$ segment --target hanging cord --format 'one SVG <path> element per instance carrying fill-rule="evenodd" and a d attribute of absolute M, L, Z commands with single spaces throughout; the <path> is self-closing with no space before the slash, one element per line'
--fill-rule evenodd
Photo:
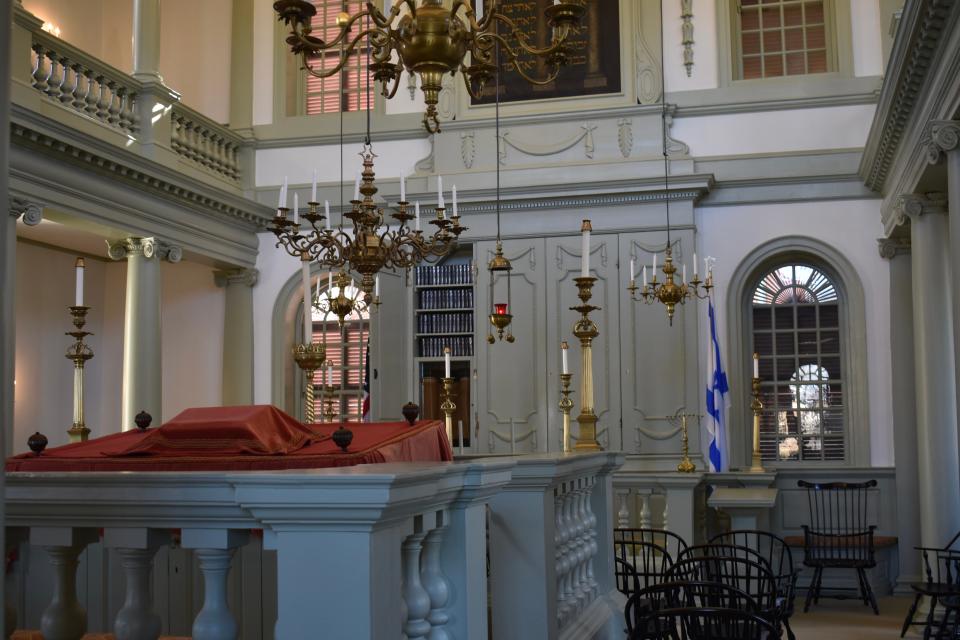
<path fill-rule="evenodd" d="M 365 144 L 368 148 L 371 144 L 371 115 L 370 92 L 370 73 L 369 69 L 370 65 L 371 44 L 369 35 L 368 35 L 366 51 L 366 67 L 364 70 L 366 78 L 366 87 L 365 91 L 366 97 L 366 129 Z M 370 14 L 368 12 L 365 18 L 365 27 L 368 33 L 370 28 Z"/>
<path fill-rule="evenodd" d="M 665 40 L 666 34 L 663 26 L 664 22 L 663 11 L 663 0 L 660 0 L 661 26 L 661 41 L 660 45 L 661 53 L 661 80 L 662 84 L 661 99 L 661 118 L 662 150 L 664 169 L 664 177 L 666 205 L 667 239 L 667 251 L 670 251 L 671 242 L 670 239 L 670 212 L 669 203 L 670 199 L 669 186 L 669 173 L 666 124 L 667 111 L 665 99 Z"/>
<path fill-rule="evenodd" d="M 339 193 L 339 203 L 340 213 L 339 230 L 342 234 L 343 228 L 344 200 L 343 194 L 344 186 L 344 173 L 343 169 L 344 165 L 343 153 L 344 147 L 344 113 L 346 106 L 343 101 L 344 79 L 344 71 L 341 69 L 341 74 L 340 89 L 341 93 L 339 115 L 339 172 L 340 176 Z M 342 61 L 344 50 L 344 42 L 340 43 L 340 57 Z"/>
<path fill-rule="evenodd" d="M 500 60 L 499 41 L 495 39 L 495 53 L 496 75 L 495 85 L 496 89 L 495 104 L 495 130 L 496 140 L 495 153 L 496 175 L 496 210 L 497 240 L 498 246 L 501 241 L 501 233 L 500 218 L 501 208 L 500 193 L 501 187 L 500 164 L 500 147 L 501 143 L 500 132 Z M 494 22 L 494 35 L 496 36 L 498 32 L 498 22 Z"/>

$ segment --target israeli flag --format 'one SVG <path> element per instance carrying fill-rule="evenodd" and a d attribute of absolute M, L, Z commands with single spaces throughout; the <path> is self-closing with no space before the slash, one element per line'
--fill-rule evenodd
<path fill-rule="evenodd" d="M 727 455 L 727 436 L 726 432 L 727 410 L 731 404 L 727 377 L 722 365 L 714 308 L 712 298 L 708 298 L 708 309 L 710 333 L 708 377 L 706 387 L 706 413 L 705 428 L 709 445 L 707 455 L 710 471 L 715 472 L 727 471 L 729 466 Z"/>

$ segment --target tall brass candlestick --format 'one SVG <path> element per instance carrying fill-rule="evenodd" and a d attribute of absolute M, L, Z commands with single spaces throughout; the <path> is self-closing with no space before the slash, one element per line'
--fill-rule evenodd
<path fill-rule="evenodd" d="M 75 338 L 75 343 L 68 348 L 66 357 L 74 362 L 74 407 L 72 427 L 67 431 L 71 443 L 87 441 L 90 429 L 85 426 L 84 417 L 84 368 L 85 362 L 95 356 L 88 345 L 84 343 L 84 337 L 94 334 L 83 330 L 89 306 L 69 306 L 70 311 L 76 330 L 65 333 Z"/>
<path fill-rule="evenodd" d="M 316 421 L 314 384 L 313 383 L 314 373 L 321 368 L 325 360 L 325 345 L 312 342 L 308 344 L 296 344 L 293 350 L 293 356 L 297 364 L 304 371 L 304 423 L 312 423 Z"/>
<path fill-rule="evenodd" d="M 583 304 L 570 308 L 581 313 L 582 317 L 575 323 L 572 334 L 580 340 L 582 359 L 581 395 L 581 411 L 577 419 L 579 426 L 579 432 L 575 450 L 595 451 L 602 449 L 597 440 L 597 417 L 594 412 L 592 353 L 592 342 L 599 334 L 597 326 L 589 317 L 590 312 L 601 309 L 588 303 L 592 295 L 592 288 L 596 280 L 596 277 L 574 277 L 579 292 L 578 296 Z"/>
<path fill-rule="evenodd" d="M 760 387 L 761 381 L 759 377 L 752 377 L 752 395 L 751 408 L 753 412 L 753 436 L 752 463 L 749 472 L 762 473 L 766 471 L 762 464 L 760 445 L 760 417 L 763 407 L 760 397 Z"/>
<path fill-rule="evenodd" d="M 452 399 L 455 398 L 454 387 L 455 380 L 451 377 L 442 378 L 442 401 L 440 407 L 445 416 L 445 427 L 448 440 L 453 447 L 453 441 L 452 437 L 453 433 L 453 415 L 456 410 L 456 406 Z"/>
<path fill-rule="evenodd" d="M 691 473 L 695 471 L 696 467 L 689 457 L 689 442 L 687 426 L 688 414 L 681 414 L 681 448 L 682 458 L 677 467 L 677 471 L 685 473 Z"/>
<path fill-rule="evenodd" d="M 574 401 L 569 397 L 572 392 L 570 385 L 572 374 L 560 374 L 561 384 L 561 398 L 559 402 L 559 407 L 563 417 L 563 429 L 562 433 L 563 443 L 563 452 L 570 452 L 570 413 L 574 405 Z"/>

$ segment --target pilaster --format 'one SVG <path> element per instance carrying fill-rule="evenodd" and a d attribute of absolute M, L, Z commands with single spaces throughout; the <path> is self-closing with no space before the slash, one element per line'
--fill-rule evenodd
<path fill-rule="evenodd" d="M 895 213 L 900 221 L 910 220 L 912 277 L 911 281 L 913 321 L 916 404 L 918 485 L 922 544 L 926 546 L 942 546 L 960 527 L 960 453 L 956 444 L 958 440 L 955 371 L 953 350 L 943 346 L 953 344 L 953 330 L 950 295 L 949 256 L 946 202 L 943 194 L 934 193 L 923 196 L 914 194 L 899 196 Z"/>
<path fill-rule="evenodd" d="M 152 415 L 154 424 L 162 424 L 161 285 L 159 262 L 161 258 L 173 263 L 179 262 L 183 254 L 180 247 L 163 243 L 154 238 L 133 237 L 108 244 L 108 255 L 115 260 L 127 259 L 125 311 L 121 430 L 134 429 L 134 416 L 142 410 Z"/>
<path fill-rule="evenodd" d="M 258 282 L 258 273 L 257 269 L 240 268 L 214 272 L 215 285 L 225 288 L 225 310 L 223 352 L 222 404 L 226 406 L 252 404 L 253 400 L 253 344 L 254 340 L 253 323 L 253 296 L 252 289 Z"/>

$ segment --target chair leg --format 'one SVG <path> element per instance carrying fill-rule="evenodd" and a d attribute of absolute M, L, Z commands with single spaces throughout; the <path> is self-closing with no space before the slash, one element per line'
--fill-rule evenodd
<path fill-rule="evenodd" d="M 787 618 L 782 621 L 787 634 L 788 640 L 796 640 L 796 637 L 789 623 L 789 618 Z"/>
<path fill-rule="evenodd" d="M 866 591 L 866 595 L 869 600 L 869 603 L 873 610 L 875 615 L 879 615 L 879 609 L 871 586 L 865 574 L 865 570 L 862 568 L 858 568 L 858 573 Z"/>
<path fill-rule="evenodd" d="M 821 595 L 822 586 L 822 582 L 823 568 L 819 568 L 816 576 L 817 580 L 815 592 L 814 597 L 814 604 L 819 605 L 819 599 Z"/>
<path fill-rule="evenodd" d="M 857 568 L 857 574 L 860 598 L 863 604 L 868 606 L 869 604 L 867 593 L 867 588 L 865 582 L 865 577 L 862 569 Z"/>
<path fill-rule="evenodd" d="M 913 623 L 913 619 L 921 599 L 921 596 L 918 592 L 907 614 L 902 627 L 900 637 L 903 638 L 908 629 Z"/>
<path fill-rule="evenodd" d="M 814 574 L 808 587 L 804 607 L 804 613 L 808 613 L 816 587 L 818 576 L 822 569 L 816 566 Z"/>

